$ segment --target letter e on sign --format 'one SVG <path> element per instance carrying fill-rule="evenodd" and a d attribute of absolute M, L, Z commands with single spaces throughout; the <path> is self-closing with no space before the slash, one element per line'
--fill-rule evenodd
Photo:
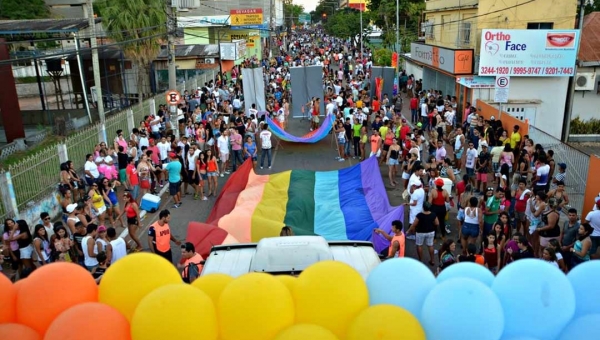
<path fill-rule="evenodd" d="M 181 94 L 176 90 L 170 90 L 166 92 L 166 101 L 167 105 L 174 106 L 176 106 L 181 100 Z"/>

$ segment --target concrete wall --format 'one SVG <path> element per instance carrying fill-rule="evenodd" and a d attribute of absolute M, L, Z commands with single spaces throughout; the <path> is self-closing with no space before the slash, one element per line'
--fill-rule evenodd
<path fill-rule="evenodd" d="M 572 116 L 573 120 L 578 117 L 584 122 L 593 118 L 600 119 L 600 114 L 598 113 L 600 110 L 600 86 L 595 91 L 575 91 L 574 98 Z M 578 73 L 595 73 L 600 72 L 600 68 L 592 67 L 583 67 L 578 69 Z"/>
<path fill-rule="evenodd" d="M 39 96 L 39 88 L 37 83 L 29 83 L 25 84 L 16 84 L 17 93 L 19 97 L 35 97 Z M 56 90 L 53 82 L 43 82 L 42 84 L 43 90 L 46 96 L 55 95 Z M 70 92 L 72 92 L 72 87 L 70 81 L 66 78 L 60 79 L 60 83 L 63 94 Z"/>

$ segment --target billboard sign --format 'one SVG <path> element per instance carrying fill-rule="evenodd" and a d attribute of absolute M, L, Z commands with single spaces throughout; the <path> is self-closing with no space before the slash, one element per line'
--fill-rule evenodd
<path fill-rule="evenodd" d="M 300 13 L 298 19 L 299 23 L 306 24 L 310 23 L 311 21 L 311 15 L 308 13 Z"/>
<path fill-rule="evenodd" d="M 411 43 L 411 51 L 410 58 L 418 62 L 431 66 L 449 73 L 458 75 L 463 74 L 473 74 L 473 49 L 459 50 L 448 49 L 440 47 L 418 43 Z"/>
<path fill-rule="evenodd" d="M 482 34 L 479 67 L 479 75 L 486 76 L 556 77 L 561 76 L 573 76 L 575 72 L 575 64 L 577 56 L 580 34 L 578 30 L 519 30 L 483 29 Z"/>
<path fill-rule="evenodd" d="M 179 28 L 207 27 L 218 26 L 225 26 L 230 24 L 230 15 L 219 15 L 217 16 L 200 16 L 178 17 L 177 20 L 177 24 Z"/>
<path fill-rule="evenodd" d="M 262 8 L 256 8 L 252 9 L 232 9 L 230 12 L 231 20 L 231 24 L 232 28 L 239 27 L 244 29 L 253 28 L 264 28 L 263 12 Z"/>

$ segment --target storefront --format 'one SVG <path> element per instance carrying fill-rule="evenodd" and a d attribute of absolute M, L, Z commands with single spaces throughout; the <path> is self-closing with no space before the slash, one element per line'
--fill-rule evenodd
<path fill-rule="evenodd" d="M 451 49 L 419 43 L 412 43 L 410 56 L 404 56 L 408 68 L 412 66 L 422 66 L 422 73 L 423 89 L 426 90 L 432 89 L 441 91 L 444 96 L 449 95 L 458 97 L 459 113 L 462 108 L 461 103 L 465 102 L 466 96 L 466 88 L 455 80 L 460 76 L 473 74 L 474 56 L 474 51 L 471 49 Z"/>

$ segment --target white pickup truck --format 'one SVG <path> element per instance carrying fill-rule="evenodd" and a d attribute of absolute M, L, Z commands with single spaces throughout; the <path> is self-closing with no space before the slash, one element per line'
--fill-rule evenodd
<path fill-rule="evenodd" d="M 224 245 L 214 246 L 211 251 L 210 255 L 205 262 L 201 275 L 206 275 L 212 273 L 221 273 L 236 277 L 251 272 L 261 272 L 273 274 L 299 275 L 305 268 L 319 261 L 334 260 L 348 264 L 359 272 L 365 280 L 370 271 L 380 263 L 380 258 L 373 247 L 372 243 L 363 241 L 327 241 L 321 236 L 289 236 L 284 237 L 265 238 L 257 243 Z"/>

